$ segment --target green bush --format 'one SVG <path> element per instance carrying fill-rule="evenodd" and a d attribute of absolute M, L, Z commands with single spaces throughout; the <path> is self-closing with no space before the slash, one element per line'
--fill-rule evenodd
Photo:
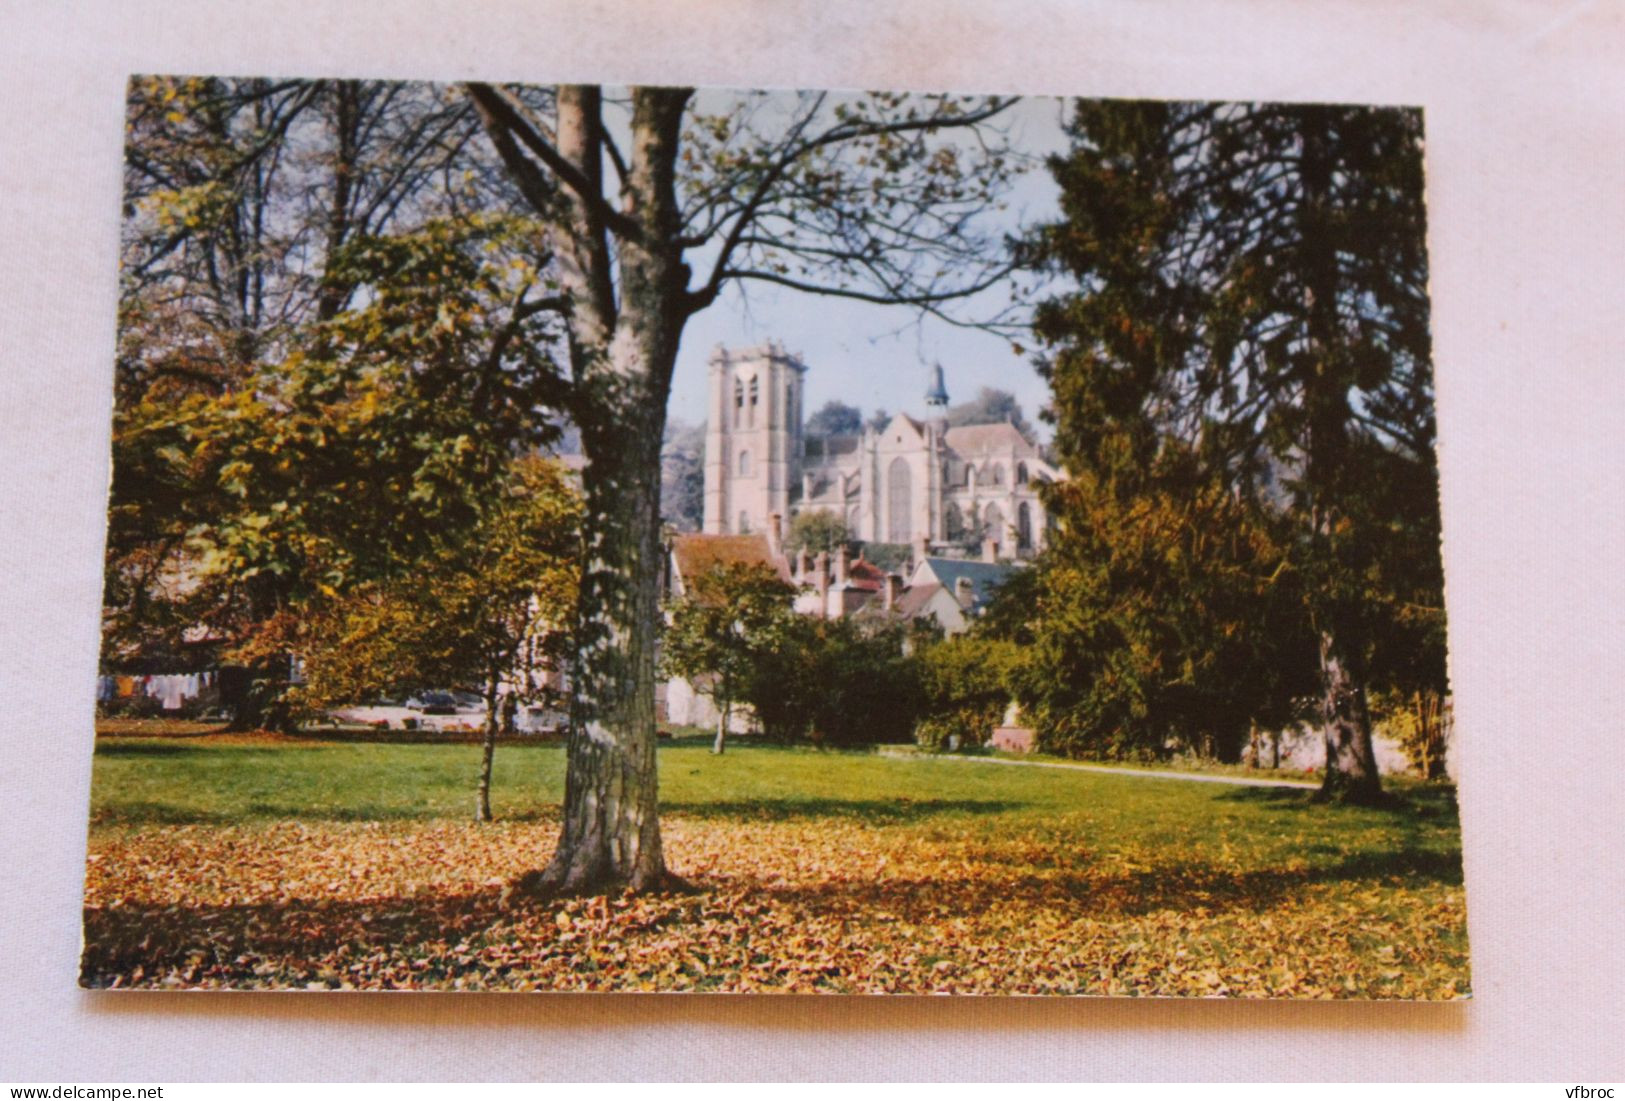
<path fill-rule="evenodd" d="M 923 747 L 939 751 L 956 735 L 963 746 L 977 746 L 986 743 L 1014 696 L 1015 675 L 1023 660 L 1021 647 L 1006 640 L 959 635 L 920 650 L 918 659 L 925 712 L 915 730 L 915 740 Z"/>
<path fill-rule="evenodd" d="M 824 745 L 849 746 L 908 740 L 920 712 L 921 694 L 918 662 L 904 653 L 900 628 L 864 629 L 847 620 L 800 619 L 774 651 L 757 656 L 744 688 L 744 698 L 755 710 L 768 737 L 782 742 L 807 738 Z"/>

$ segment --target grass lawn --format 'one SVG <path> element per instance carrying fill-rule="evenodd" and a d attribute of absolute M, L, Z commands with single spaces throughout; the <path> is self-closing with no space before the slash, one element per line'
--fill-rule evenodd
<path fill-rule="evenodd" d="M 477 746 L 224 738 L 104 738 L 98 743 L 93 788 L 83 982 L 98 986 L 1057 993 L 1452 999 L 1469 991 L 1458 822 L 1449 789 L 1393 782 L 1394 805 L 1378 809 L 1313 806 L 1303 792 L 733 743 L 719 759 L 698 739 L 662 743 L 660 762 L 666 859 L 690 889 L 649 896 L 540 901 L 512 893 L 506 884 L 546 861 L 555 838 L 564 756 L 558 745 L 505 744 L 497 752 L 493 825 L 471 822 Z"/>

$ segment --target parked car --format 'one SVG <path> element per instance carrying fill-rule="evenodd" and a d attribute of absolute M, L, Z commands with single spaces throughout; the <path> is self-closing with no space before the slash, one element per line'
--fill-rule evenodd
<path fill-rule="evenodd" d="M 568 728 L 568 714 L 560 710 L 538 705 L 531 705 L 520 708 L 515 720 L 515 729 L 522 734 L 555 735 L 564 733 Z"/>
<path fill-rule="evenodd" d="M 404 705 L 425 715 L 452 715 L 460 712 L 459 702 L 452 692 L 437 690 L 428 690 L 416 694 L 408 698 Z"/>
<path fill-rule="evenodd" d="M 392 701 L 379 701 L 333 709 L 327 712 L 329 718 L 339 723 L 364 725 L 383 730 L 414 729 L 421 720 L 421 712 Z"/>

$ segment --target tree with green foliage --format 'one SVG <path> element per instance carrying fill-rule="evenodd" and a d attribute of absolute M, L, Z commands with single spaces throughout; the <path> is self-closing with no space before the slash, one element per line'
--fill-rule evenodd
<path fill-rule="evenodd" d="M 298 692 L 305 705 L 323 705 L 439 685 L 477 687 L 487 706 L 475 818 L 491 821 L 490 788 L 494 750 L 504 713 L 539 697 L 541 675 L 559 666 L 567 654 L 578 579 L 580 502 L 569 473 L 554 460 L 518 459 L 471 526 L 453 532 L 416 563 L 412 574 L 364 584 L 333 600 L 313 606 L 302 619 L 299 644 L 307 680 Z"/>
<path fill-rule="evenodd" d="M 1366 691 L 1395 674 L 1390 645 L 1411 620 L 1442 625 L 1420 114 L 1413 110 L 1317 106 L 1103 102 L 1078 104 L 1070 128 L 1073 150 L 1052 162 L 1065 217 L 1032 240 L 1032 257 L 1072 275 L 1079 289 L 1048 302 L 1037 314 L 1037 332 L 1049 350 L 1042 367 L 1054 387 L 1057 449 L 1078 488 L 1058 492 L 1059 541 L 1105 542 L 1142 508 L 1167 517 L 1170 547 L 1186 546 L 1209 524 L 1177 528 L 1191 508 L 1207 510 L 1222 538 L 1268 536 L 1245 554 L 1189 560 L 1243 571 L 1242 595 L 1261 577 L 1291 580 L 1318 672 L 1318 710 L 1327 748 L 1325 796 L 1366 801 L 1380 795 Z M 1168 453 L 1191 465 L 1190 495 L 1146 499 L 1124 471 Z M 1132 631 L 1120 647 L 1101 633 L 1113 624 L 1089 622 L 1080 631 L 1140 667 Z M 1091 675 L 1108 682 L 1125 674 L 1115 666 L 1096 664 Z M 1083 585 L 1096 593 L 1119 583 L 1109 572 Z M 1171 653 L 1199 654 L 1208 647 L 1178 642 Z M 1149 620 L 1166 628 L 1161 607 L 1151 606 Z M 1080 557 L 1073 570 L 1103 570 Z M 1240 623 L 1261 622 L 1243 607 Z"/>
<path fill-rule="evenodd" d="M 687 320 L 735 287 L 762 284 L 938 313 L 1001 282 L 1012 264 L 978 220 L 1020 165 L 998 129 L 1012 99 L 949 96 L 695 93 L 692 89 L 399 84 L 379 82 L 136 81 L 132 84 L 127 229 L 129 376 L 158 361 L 189 370 L 188 353 L 232 375 L 229 384 L 198 383 L 209 400 L 288 389 L 276 371 L 295 350 L 319 365 L 350 355 L 341 336 L 330 349 L 317 329 L 368 310 L 370 290 L 329 270 L 349 245 L 477 216 L 530 222 L 507 293 L 479 305 L 487 319 L 463 343 L 468 388 L 523 354 L 557 365 L 535 379 L 546 405 L 581 431 L 584 527 L 563 828 L 539 887 L 565 891 L 656 887 L 665 877 L 658 821 L 654 700 L 661 530 L 661 452 L 672 371 Z M 268 468 L 251 445 L 212 439 L 204 456 L 165 403 L 165 440 L 134 425 L 121 441 L 143 452 L 130 467 L 177 469 L 186 450 L 212 473 L 132 488 L 130 538 L 111 541 L 110 606 L 175 563 L 192 530 L 155 507 L 194 481 L 229 499 Z M 251 524 L 217 525 L 211 501 L 195 499 L 214 563 L 257 572 L 235 591 L 234 615 L 256 624 L 290 613 L 308 587 L 266 567 L 289 557 L 284 540 L 257 537 Z M 411 514 L 452 484 L 410 468 L 367 480 L 371 493 Z M 314 547 L 358 584 L 368 555 L 314 530 Z M 281 530 L 300 515 L 269 500 L 232 510 Z M 437 462 L 457 467 L 489 441 L 473 433 Z M 180 347 L 173 312 L 185 313 L 209 337 Z M 412 359 L 387 325 L 359 335 Z M 479 394 L 436 373 L 455 404 Z M 226 474 L 213 452 L 247 451 Z M 299 575 L 321 577 L 334 568 L 323 557 Z M 493 277 L 509 257 L 491 255 Z"/>
<path fill-rule="evenodd" d="M 1297 574 L 1288 568 L 1277 519 L 1202 475 L 1186 449 L 1148 433 L 1137 449 L 1116 438 L 1118 465 L 1089 467 L 1053 489 L 1049 501 L 1064 525 L 1031 575 L 1034 590 L 1025 617 L 1005 629 L 1031 634 L 1030 660 L 1022 667 L 1018 691 L 1046 750 L 1090 756 L 1157 757 L 1184 750 L 1236 762 L 1253 725 L 1275 728 L 1296 719 L 1299 699 L 1314 691 L 1313 637 L 1306 628 Z M 1015 610 L 995 599 L 989 622 L 999 626 Z"/>
<path fill-rule="evenodd" d="M 558 433 L 544 415 L 552 397 L 546 314 L 531 308 L 538 258 L 527 255 L 513 219 L 471 217 L 426 223 L 413 233 L 353 240 L 327 261 L 333 278 L 364 291 L 354 306 L 286 333 L 284 355 L 250 369 L 242 384 L 220 393 L 152 394 L 122 407 L 115 429 L 115 514 L 128 510 L 150 529 L 115 552 L 122 558 L 158 536 L 172 540 L 171 568 L 184 572 L 187 617 L 231 641 L 226 655 L 261 672 L 238 726 L 285 722 L 286 664 L 305 612 L 360 585 L 411 577 L 480 520 L 504 486 L 514 455 L 543 446 Z M 171 514 L 152 515 L 163 501 L 181 497 L 186 501 Z"/>
<path fill-rule="evenodd" d="M 807 418 L 803 428 L 804 435 L 810 438 L 819 438 L 858 434 L 862 432 L 863 423 L 861 411 L 856 407 L 837 400 L 830 400 Z"/>
<path fill-rule="evenodd" d="M 823 552 L 833 555 L 852 540 L 844 517 L 838 513 L 823 509 L 815 509 L 797 513 L 792 520 L 785 538 L 785 549 L 791 553 L 803 551 L 813 554 Z"/>
<path fill-rule="evenodd" d="M 582 576 L 563 827 L 552 861 L 537 880 L 543 889 L 570 891 L 655 887 L 665 876 L 658 821 L 654 699 L 661 529 L 659 511 L 660 449 L 673 368 L 685 323 L 732 285 L 761 284 L 935 311 L 1004 280 L 1010 265 L 976 223 L 1017 165 L 994 126 L 1012 101 L 947 96 L 780 94 L 714 96 L 683 88 L 635 87 L 617 98 L 596 86 L 559 86 L 540 111 L 523 102 L 517 89 L 473 83 L 468 87 L 491 142 L 558 255 L 569 370 L 568 412 L 583 433 L 587 560 Z"/>
<path fill-rule="evenodd" d="M 686 589 L 670 607 L 662 657 L 666 674 L 683 678 L 714 702 L 719 716 L 712 752 L 722 755 L 734 706 L 741 701 L 758 661 L 787 647 L 789 635 L 799 617 L 792 607 L 795 590 L 766 565 L 733 563 L 716 566 L 685 581 Z"/>
<path fill-rule="evenodd" d="M 434 85 L 344 81 L 136 77 L 129 87 L 112 491 L 104 595 L 104 657 L 114 663 L 142 653 L 178 651 L 183 638 L 202 629 L 223 646 L 222 659 L 248 663 L 255 680 L 233 715 L 237 727 L 283 723 L 288 655 L 276 640 L 292 630 L 307 599 L 401 567 L 441 523 L 465 523 L 480 486 L 516 450 L 546 441 L 531 425 L 539 395 L 535 366 L 546 354 L 545 321 L 518 292 L 549 259 L 527 253 L 500 210 L 511 185 L 482 141 L 476 113 L 462 93 Z"/>
<path fill-rule="evenodd" d="M 841 747 L 910 741 L 923 704 L 917 660 L 903 645 L 909 637 L 908 627 L 898 624 L 864 624 L 849 618 L 816 621 L 815 680 L 817 691 L 811 710 L 811 728 L 818 744 Z"/>
<path fill-rule="evenodd" d="M 923 715 L 916 728 L 916 740 L 928 749 L 943 749 L 955 743 L 974 747 L 986 743 L 1018 693 L 1018 673 L 1026 659 L 1026 649 L 1015 642 L 974 632 L 953 636 L 917 651 L 923 701 Z"/>

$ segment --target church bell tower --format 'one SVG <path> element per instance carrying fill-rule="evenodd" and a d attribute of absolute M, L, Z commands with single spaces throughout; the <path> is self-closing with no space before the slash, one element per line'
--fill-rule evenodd
<path fill-rule="evenodd" d="M 732 351 L 719 345 L 708 362 L 710 396 L 704 462 L 704 532 L 714 534 L 738 534 L 766 531 L 773 515 L 788 519 L 790 487 L 798 481 L 802 452 L 802 391 L 806 365 L 775 341 L 758 347 Z"/>

